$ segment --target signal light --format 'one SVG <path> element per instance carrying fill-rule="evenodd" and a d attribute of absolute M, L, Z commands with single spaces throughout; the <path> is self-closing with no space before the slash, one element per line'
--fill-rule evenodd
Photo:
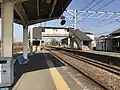
<path fill-rule="evenodd" d="M 64 25 L 66 22 L 66 20 L 63 20 L 59 23 L 62 25 Z"/>

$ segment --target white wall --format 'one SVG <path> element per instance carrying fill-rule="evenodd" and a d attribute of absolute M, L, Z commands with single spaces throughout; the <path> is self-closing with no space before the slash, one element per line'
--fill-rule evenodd
<path fill-rule="evenodd" d="M 107 40 L 106 45 L 106 49 L 109 51 L 113 50 L 112 49 L 112 40 Z"/>
<path fill-rule="evenodd" d="M 107 50 L 107 51 L 112 51 L 112 40 L 109 40 L 107 39 L 105 44 L 105 40 L 99 40 L 96 42 L 96 50 Z M 103 43 L 102 43 L 103 42 Z M 105 45 L 106 44 L 106 45 Z M 103 47 L 102 47 L 103 46 Z"/>
<path fill-rule="evenodd" d="M 42 36 L 69 36 L 69 31 L 68 33 L 66 29 L 45 29 L 45 32 L 42 32 Z"/>
<path fill-rule="evenodd" d="M 91 47 L 96 47 L 95 35 L 87 34 L 85 34 L 93 40 L 91 43 Z"/>
<path fill-rule="evenodd" d="M 105 40 L 99 40 L 97 41 L 96 42 L 96 50 L 105 50 Z"/>

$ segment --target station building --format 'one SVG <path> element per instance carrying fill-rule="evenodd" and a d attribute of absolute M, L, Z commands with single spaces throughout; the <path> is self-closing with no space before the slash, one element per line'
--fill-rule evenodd
<path fill-rule="evenodd" d="M 91 50 L 92 49 L 92 41 L 93 41 L 89 36 L 86 35 L 87 34 L 79 30 L 78 28 L 77 30 L 71 29 L 69 30 L 69 37 L 62 39 L 62 43 L 64 46 L 69 47 L 69 46 L 67 46 L 69 44 L 69 38 L 70 38 L 70 41 L 72 44 L 70 44 L 70 49 L 72 47 L 72 48 L 76 48 L 81 50 Z M 73 42 L 75 42 L 73 43 Z M 72 44 L 73 44 L 73 45 Z M 73 47 L 72 46 L 73 46 Z"/>
<path fill-rule="evenodd" d="M 119 52 L 120 50 L 120 29 L 117 29 L 117 30 L 108 35 L 104 36 L 100 36 L 97 40 L 96 45 L 96 50 L 110 51 L 112 51 Z"/>

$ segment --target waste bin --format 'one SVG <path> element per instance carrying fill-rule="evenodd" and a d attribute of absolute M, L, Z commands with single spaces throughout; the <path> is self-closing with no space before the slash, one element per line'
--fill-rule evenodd
<path fill-rule="evenodd" d="M 0 57 L 0 87 L 1 87 L 11 86 L 13 84 L 14 80 L 14 62 L 13 58 L 9 57 Z"/>

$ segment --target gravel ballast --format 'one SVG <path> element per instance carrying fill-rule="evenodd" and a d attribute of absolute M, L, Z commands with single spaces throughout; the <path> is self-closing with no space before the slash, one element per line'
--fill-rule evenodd
<path fill-rule="evenodd" d="M 60 58 L 71 65 L 77 69 L 81 72 L 83 73 L 98 83 L 104 87 L 109 90 L 120 90 L 120 76 L 105 70 L 89 64 L 84 62 L 71 57 L 57 51 L 50 51 Z"/>

